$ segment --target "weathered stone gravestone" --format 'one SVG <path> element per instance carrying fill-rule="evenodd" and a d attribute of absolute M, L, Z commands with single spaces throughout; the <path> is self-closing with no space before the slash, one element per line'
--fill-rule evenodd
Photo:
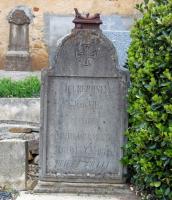
<path fill-rule="evenodd" d="M 24 6 L 18 6 L 10 12 L 8 18 L 10 25 L 9 43 L 8 50 L 6 57 L 6 70 L 17 71 L 30 71 L 31 69 L 31 63 L 29 51 L 29 25 L 33 19 L 33 15 L 30 9 Z"/>
<path fill-rule="evenodd" d="M 124 183 L 123 175 L 125 170 L 120 161 L 122 157 L 123 153 L 121 148 L 124 143 L 124 132 L 127 127 L 126 96 L 129 76 L 128 71 L 118 66 L 118 60 L 115 48 L 111 42 L 102 33 L 98 26 L 102 23 L 99 15 L 82 17 L 76 10 L 75 27 L 72 33 L 62 40 L 58 47 L 56 59 L 56 64 L 42 73 L 42 88 L 41 105 L 42 113 L 41 122 L 40 155 L 41 159 L 39 184 L 35 190 L 41 192 L 61 192 L 94 193 L 111 193 L 115 192 L 115 183 Z"/>
<path fill-rule="evenodd" d="M 18 139 L 12 139 L 10 140 L 4 140 L 0 141 L 0 188 L 23 190 L 27 189 L 26 188 L 27 172 L 27 166 L 28 144 L 26 141 Z"/>

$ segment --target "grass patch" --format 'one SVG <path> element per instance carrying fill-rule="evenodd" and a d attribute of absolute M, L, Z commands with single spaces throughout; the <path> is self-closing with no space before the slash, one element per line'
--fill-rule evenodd
<path fill-rule="evenodd" d="M 13 80 L 10 78 L 6 78 L 0 79 L 0 96 L 1 98 L 5 97 L 9 98 L 13 97 L 24 98 L 38 97 L 40 96 L 40 92 L 41 84 L 39 79 L 35 76 L 31 76 L 21 80 Z"/>

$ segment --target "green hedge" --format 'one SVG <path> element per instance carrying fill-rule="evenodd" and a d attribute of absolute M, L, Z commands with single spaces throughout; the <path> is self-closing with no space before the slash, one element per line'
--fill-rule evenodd
<path fill-rule="evenodd" d="M 0 79 L 0 97 L 15 97 L 22 98 L 39 97 L 40 95 L 40 88 L 41 86 L 40 81 L 37 77 L 33 76 L 29 77 L 28 77 L 23 80 L 13 80 L 9 78 L 6 78 Z"/>
<path fill-rule="evenodd" d="M 147 195 L 146 199 L 159 200 L 172 200 L 172 0 L 163 0 L 151 1 L 145 0 L 144 2 L 136 7 L 142 12 L 143 17 L 136 22 L 131 34 L 132 42 L 128 52 L 128 65 L 131 75 L 131 85 L 128 98 L 129 103 L 129 107 L 128 111 L 130 116 L 129 120 L 130 126 L 127 133 L 128 141 L 124 149 L 125 151 L 125 155 L 123 160 L 124 164 L 128 165 L 130 178 L 140 191 L 144 191 Z"/>

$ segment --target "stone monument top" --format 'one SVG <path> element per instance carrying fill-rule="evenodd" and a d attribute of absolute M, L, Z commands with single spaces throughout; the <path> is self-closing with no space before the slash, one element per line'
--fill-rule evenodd
<path fill-rule="evenodd" d="M 18 6 L 16 7 L 12 10 L 11 11 L 8 16 L 7 18 L 8 18 L 9 23 L 12 23 L 18 25 L 30 24 L 32 21 L 34 17 L 33 13 L 32 13 L 31 9 L 25 6 Z"/>
<path fill-rule="evenodd" d="M 75 26 L 71 33 L 61 40 L 58 41 L 56 55 L 52 66 L 49 67 L 52 68 L 48 70 L 50 74 L 57 74 L 61 76 L 75 76 L 86 77 L 84 76 L 93 77 L 114 77 L 121 76 L 121 70 L 119 70 L 119 66 L 117 54 L 116 49 L 111 41 L 104 35 L 99 27 L 102 22 L 98 13 L 92 16 L 89 15 L 83 16 L 79 13 L 77 9 L 75 9 L 76 15 L 74 20 Z"/>

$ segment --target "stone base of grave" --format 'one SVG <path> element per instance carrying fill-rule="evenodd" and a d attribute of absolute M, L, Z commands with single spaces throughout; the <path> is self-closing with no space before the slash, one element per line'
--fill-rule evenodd
<path fill-rule="evenodd" d="M 25 51 L 8 51 L 6 57 L 6 59 L 5 70 L 10 71 L 31 71 L 31 61 L 30 57 L 29 52 Z"/>
<path fill-rule="evenodd" d="M 28 167 L 28 142 L 21 139 L 7 139 L 5 140 L 0 140 L 0 188 L 9 188 L 15 190 L 25 190 L 26 188 L 27 171 Z"/>
<path fill-rule="evenodd" d="M 34 190 L 35 193 L 68 193 L 85 194 L 112 195 L 133 195 L 133 193 L 131 192 L 126 184 L 117 184 L 91 183 L 74 183 L 56 182 L 45 182 L 39 181 L 37 185 Z"/>

